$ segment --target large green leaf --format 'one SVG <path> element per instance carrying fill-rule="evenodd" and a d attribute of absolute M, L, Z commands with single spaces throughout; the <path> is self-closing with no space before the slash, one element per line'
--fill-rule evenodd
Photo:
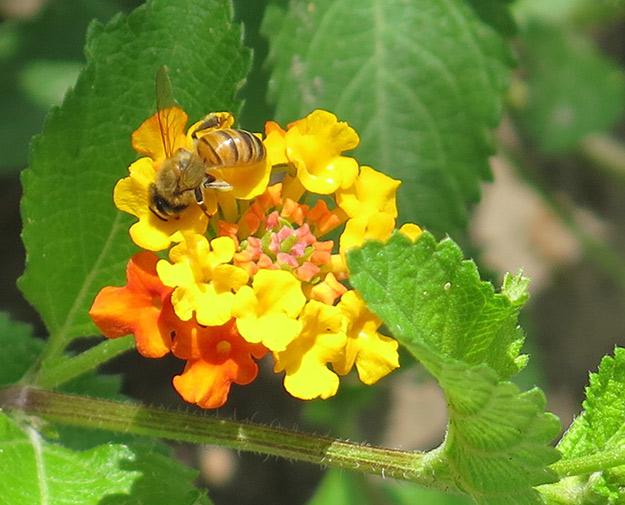
<path fill-rule="evenodd" d="M 20 170 L 27 165 L 29 138 L 40 130 L 47 111 L 51 105 L 60 103 L 67 88 L 73 83 L 84 60 L 83 49 L 85 32 L 89 22 L 93 19 L 107 20 L 115 14 L 116 10 L 112 0 L 53 0 L 46 3 L 38 14 L 33 18 L 4 21 L 0 26 L 0 105 L 4 119 L 0 124 L 0 172 Z"/>
<path fill-rule="evenodd" d="M 521 118 L 530 134 L 544 151 L 554 153 L 574 149 L 586 135 L 604 131 L 612 127 L 622 118 L 625 107 L 625 72 L 597 50 L 588 37 L 573 31 L 568 27 L 557 24 L 548 25 L 533 20 L 523 31 L 523 40 L 525 44 L 524 58 L 527 68 L 527 82 L 528 96 L 526 105 L 520 110 Z"/>
<path fill-rule="evenodd" d="M 114 209 L 111 192 L 116 181 L 127 174 L 126 167 L 136 156 L 130 145 L 130 135 L 155 109 L 154 83 L 157 69 L 164 64 L 168 65 L 176 98 L 194 120 L 212 110 L 238 110 L 239 105 L 234 96 L 249 67 L 250 52 L 241 45 L 241 28 L 232 23 L 231 5 L 227 0 L 184 1 L 151 0 L 128 15 L 119 15 L 106 25 L 95 23 L 90 26 L 86 48 L 88 62 L 75 87 L 66 97 L 61 107 L 54 109 L 47 119 L 43 133 L 33 141 L 29 169 L 23 173 L 24 196 L 22 201 L 23 237 L 27 251 L 27 269 L 19 284 L 27 298 L 39 311 L 50 332 L 65 339 L 96 333 L 86 313 L 96 292 L 104 285 L 122 284 L 125 265 L 133 249 L 126 232 L 133 219 Z"/>
<path fill-rule="evenodd" d="M 554 480 L 555 475 L 546 468 L 558 458 L 558 452 L 548 445 L 561 429 L 556 417 L 545 412 L 545 397 L 538 389 L 522 392 L 507 380 L 525 364 L 527 358 L 519 355 L 522 335 L 517 325 L 518 312 L 527 299 L 527 280 L 519 276 L 506 278 L 501 293 L 496 293 L 491 285 L 481 281 L 474 263 L 463 259 L 460 249 L 450 238 L 437 243 L 429 233 L 425 232 L 415 243 L 396 233 L 387 244 L 370 241 L 361 249 L 352 251 L 348 254 L 351 281 L 373 311 L 379 315 L 398 341 L 406 347 L 436 378 L 443 389 L 448 405 L 449 424 L 444 444 L 425 458 L 438 479 L 466 493 L 479 504 L 538 504 L 542 501 L 533 487 Z"/>
<path fill-rule="evenodd" d="M 269 94 L 277 103 L 277 119 L 284 123 L 301 117 L 316 108 L 328 109 L 354 126 L 361 136 L 361 143 L 356 153 L 358 160 L 403 181 L 399 191 L 400 221 L 417 221 L 431 230 L 451 232 L 466 223 L 466 204 L 479 199 L 479 181 L 491 177 L 487 159 L 492 151 L 489 130 L 497 124 L 501 110 L 501 96 L 506 86 L 512 57 L 499 29 L 510 30 L 506 2 L 489 2 L 490 9 L 475 8 L 468 0 L 418 0 L 410 2 L 381 2 L 377 0 L 320 0 L 313 3 L 302 0 L 292 0 L 287 11 L 274 6 L 267 11 L 264 31 L 270 42 L 270 61 L 274 66 Z"/>
<path fill-rule="evenodd" d="M 197 473 L 148 447 L 107 444 L 82 452 L 73 451 L 47 441 L 31 426 L 20 427 L 6 416 L 0 413 L 0 504 L 7 505 L 81 504 L 134 505 L 138 503 L 149 503 L 153 505 L 192 505 L 203 499 L 200 492 L 192 486 L 191 482 Z"/>
<path fill-rule="evenodd" d="M 486 363 L 503 379 L 508 379 L 525 365 L 527 357 L 518 355 L 524 338 L 517 325 L 518 312 L 529 296 L 524 292 L 528 282 L 520 277 L 507 279 L 504 292 L 496 294 L 491 283 L 481 281 L 475 263 L 463 259 L 461 250 L 450 238 L 437 243 L 431 234 L 425 232 L 415 244 L 400 234 L 395 234 L 388 243 L 368 242 L 364 248 L 349 252 L 350 280 L 363 295 L 368 304 L 384 321 L 387 326 L 418 359 L 435 356 L 435 368 L 444 359 L 459 360 L 471 365 Z M 425 356 L 419 355 L 421 348 Z M 436 375 L 436 369 L 429 370 Z"/>

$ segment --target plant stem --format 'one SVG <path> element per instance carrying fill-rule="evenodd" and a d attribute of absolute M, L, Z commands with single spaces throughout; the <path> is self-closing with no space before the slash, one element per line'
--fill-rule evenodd
<path fill-rule="evenodd" d="M 400 451 L 365 445 L 273 427 L 188 413 L 176 412 L 133 404 L 66 394 L 28 387 L 22 388 L 11 386 L 0 388 L 0 408 L 8 410 L 18 410 L 25 413 L 42 417 L 46 420 L 70 425 L 122 432 L 201 444 L 211 444 L 303 461 L 325 466 L 407 480 L 429 487 L 450 491 L 457 491 L 440 482 L 426 465 L 424 453 Z"/>
<path fill-rule="evenodd" d="M 625 447 L 614 450 L 601 452 L 586 456 L 573 458 L 565 460 L 561 460 L 551 465 L 549 468 L 554 471 L 562 478 L 577 475 L 584 475 L 598 471 L 623 465 L 625 464 Z"/>
<path fill-rule="evenodd" d="M 93 347 L 73 357 L 58 360 L 54 365 L 48 368 L 42 368 L 29 383 L 30 384 L 45 388 L 53 388 L 58 386 L 95 368 L 134 347 L 135 343 L 133 338 L 127 337 L 116 339 L 106 339 Z"/>

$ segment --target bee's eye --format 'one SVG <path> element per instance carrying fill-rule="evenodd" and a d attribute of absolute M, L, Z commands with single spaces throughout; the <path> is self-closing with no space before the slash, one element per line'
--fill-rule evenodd
<path fill-rule="evenodd" d="M 159 195 L 156 195 L 153 202 L 155 207 L 158 211 L 159 212 L 164 215 L 168 215 L 171 211 L 171 207 L 166 200 Z"/>

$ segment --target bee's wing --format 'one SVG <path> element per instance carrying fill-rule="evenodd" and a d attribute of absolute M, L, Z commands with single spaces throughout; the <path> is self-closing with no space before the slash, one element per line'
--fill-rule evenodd
<path fill-rule="evenodd" d="M 172 90 L 167 67 L 163 65 L 158 70 L 156 76 L 156 98 L 158 122 L 165 153 L 167 157 L 171 157 L 174 153 L 174 138 L 172 134 L 175 130 L 173 124 L 176 118 L 174 113 L 173 115 L 174 107 L 179 107 L 173 96 Z"/>

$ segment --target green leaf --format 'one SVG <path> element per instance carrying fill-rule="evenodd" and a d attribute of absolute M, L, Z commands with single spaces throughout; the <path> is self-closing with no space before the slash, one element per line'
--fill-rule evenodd
<path fill-rule="evenodd" d="M 387 482 L 384 488 L 385 493 L 392 498 L 390 502 L 394 505 L 472 505 L 475 503 L 466 497 L 458 495 L 445 494 L 439 491 L 428 489 L 414 485 L 408 485 L 402 482 L 397 483 Z"/>
<path fill-rule="evenodd" d="M 590 373 L 590 384 L 586 390 L 586 398 L 583 403 L 584 411 L 578 416 L 562 439 L 558 446 L 563 455 L 563 459 L 567 459 L 582 456 L 609 449 L 620 448 L 625 442 L 625 394 L 625 348 L 615 348 L 614 357 L 606 356 L 602 359 L 598 373 Z"/>
<path fill-rule="evenodd" d="M 0 412 L 0 471 L 3 477 L 0 481 L 0 503 L 13 505 L 62 504 L 90 504 L 131 505 L 139 503 L 149 503 L 153 505 L 192 505 L 200 498 L 200 493 L 190 483 L 197 473 L 146 447 L 107 444 L 84 452 L 75 452 L 47 441 L 33 428 L 26 425 L 23 429 Z"/>
<path fill-rule="evenodd" d="M 589 4 L 588 0 L 552 0 L 548 2 L 541 0 L 517 0 L 512 8 L 516 18 L 522 22 L 526 22 L 532 19 L 540 19 L 546 21 L 552 21 L 561 22 L 566 19 L 570 19 L 581 10 L 584 6 Z"/>
<path fill-rule="evenodd" d="M 126 232 L 133 219 L 116 210 L 112 201 L 112 192 L 115 182 L 127 174 L 126 167 L 137 157 L 130 146 L 130 134 L 155 111 L 155 76 L 159 66 L 168 65 L 176 98 L 194 121 L 212 110 L 238 110 L 240 104 L 233 98 L 249 67 L 250 51 L 241 46 L 241 28 L 233 23 L 230 3 L 225 0 L 194 1 L 151 0 L 128 15 L 119 15 L 106 25 L 95 23 L 90 26 L 86 48 L 88 64 L 60 108 L 54 109 L 47 119 L 43 134 L 33 141 L 29 169 L 23 173 L 24 196 L 22 201 L 23 237 L 27 252 L 26 271 L 19 284 L 28 300 L 38 309 L 51 334 L 66 342 L 73 337 L 96 333 L 95 328 L 87 316 L 87 311 L 97 291 L 105 285 L 123 285 L 126 263 L 134 249 Z"/>
<path fill-rule="evenodd" d="M 560 423 L 554 415 L 545 412 L 545 396 L 540 390 L 535 389 L 522 393 L 512 383 L 498 380 L 496 374 L 486 366 L 470 368 L 463 363 L 445 364 L 439 381 L 447 399 L 449 422 L 448 432 L 444 443 L 437 451 L 442 457 L 442 462 L 435 462 L 434 469 L 441 465 L 441 477 L 447 475 L 463 489 L 479 504 L 509 505 L 538 504 L 542 502 L 538 494 L 532 487 L 555 481 L 556 475 L 545 467 L 559 459 L 559 453 L 548 444 L 560 432 Z"/>
<path fill-rule="evenodd" d="M 89 21 L 93 19 L 107 20 L 115 14 L 115 7 L 112 1 L 94 0 L 54 0 L 46 3 L 36 17 L 22 20 L 4 21 L 0 27 L 0 64 L 2 68 L 0 75 L 0 109 L 6 119 L 0 123 L 0 171 L 5 172 L 21 169 L 27 164 L 28 146 L 31 137 L 41 129 L 46 113 L 51 105 L 60 103 L 68 87 L 75 81 L 79 68 L 84 62 L 83 48 L 85 32 Z"/>
<path fill-rule="evenodd" d="M 425 233 L 414 243 L 397 232 L 386 244 L 369 240 L 363 248 L 347 253 L 351 281 L 371 309 L 379 315 L 397 340 L 407 348 L 436 377 L 444 391 L 448 407 L 449 424 L 444 444 L 426 456 L 433 473 L 442 481 L 465 492 L 479 504 L 539 504 L 542 500 L 533 487 L 554 480 L 555 474 L 545 468 L 560 456 L 549 444 L 561 429 L 557 417 L 544 412 L 545 397 L 537 388 L 521 394 L 517 387 L 506 380 L 524 365 L 526 358 L 518 355 L 523 336 L 517 325 L 518 312 L 527 299 L 527 280 L 520 275 L 506 277 L 501 294 L 495 292 L 491 284 L 481 281 L 475 263 L 462 259 L 461 249 L 449 238 L 437 243 L 431 234 Z"/>
<path fill-rule="evenodd" d="M 326 472 L 313 497 L 307 503 L 307 505 L 365 505 L 375 503 L 366 491 L 367 483 L 366 476 L 361 474 L 348 473 L 333 469 Z"/>
<path fill-rule="evenodd" d="M 600 496 L 610 499 L 609 503 L 623 503 L 625 499 L 625 465 L 613 467 L 601 467 L 601 454 L 616 451 L 625 461 L 625 378 L 625 348 L 615 348 L 614 357 L 606 356 L 602 359 L 598 373 L 590 373 L 590 384 L 586 389 L 586 398 L 583 404 L 584 410 L 575 420 L 556 448 L 561 450 L 563 461 L 588 456 L 598 456 L 597 473 L 567 480 L 570 488 L 576 487 L 582 490 L 588 495 Z"/>
<path fill-rule="evenodd" d="M 356 154 L 359 161 L 403 181 L 398 193 L 400 220 L 417 222 L 432 230 L 450 232 L 466 225 L 467 203 L 479 200 L 479 180 L 491 178 L 487 158 L 492 152 L 489 130 L 498 123 L 501 112 L 501 96 L 505 89 L 512 60 L 508 45 L 494 26 L 510 25 L 506 2 L 490 2 L 490 9 L 477 9 L 467 0 L 424 0 L 382 3 L 372 0 L 321 0 L 314 3 L 302 0 L 291 0 L 287 11 L 274 6 L 268 8 L 263 30 L 270 43 L 270 62 L 274 65 L 269 96 L 277 102 L 277 120 L 287 124 L 317 108 L 330 110 L 355 127 L 362 140 Z"/>
<path fill-rule="evenodd" d="M 498 373 L 500 379 L 508 379 L 525 365 L 527 358 L 518 354 L 524 337 L 517 325 L 518 312 L 527 299 L 526 283 L 521 276 L 507 278 L 504 291 L 496 293 L 490 283 L 480 281 L 476 265 L 471 261 L 463 260 L 461 249 L 449 238 L 437 243 L 431 234 L 425 232 L 415 244 L 397 232 L 387 244 L 370 241 L 361 249 L 348 253 L 351 283 L 360 291 L 370 308 L 380 316 L 393 334 L 421 361 L 435 358 L 430 371 L 436 375 L 443 358 L 460 360 L 470 365 L 486 363 Z"/>
<path fill-rule="evenodd" d="M 530 134 L 545 152 L 555 153 L 575 148 L 586 135 L 604 131 L 612 127 L 622 118 L 625 105 L 625 73 L 596 49 L 589 38 L 560 25 L 549 25 L 531 22 L 523 33 L 525 59 L 528 75 L 527 81 L 528 97 L 526 105 L 520 112 L 522 120 Z"/>
<path fill-rule="evenodd" d="M 0 313 L 0 346 L 3 350 L 0 359 L 0 385 L 12 384 L 20 379 L 40 354 L 45 343 L 41 340 L 33 337 L 31 327 L 24 323 L 10 320 L 8 315 L 4 313 Z"/>

